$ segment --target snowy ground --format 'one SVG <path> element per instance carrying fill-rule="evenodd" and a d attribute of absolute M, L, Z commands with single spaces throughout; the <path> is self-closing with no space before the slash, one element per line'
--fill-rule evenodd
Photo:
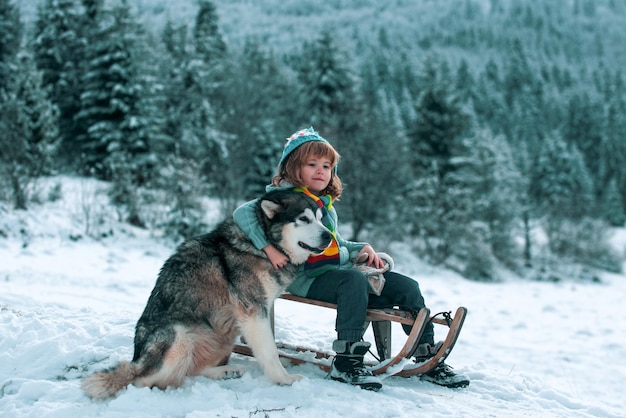
<path fill-rule="evenodd" d="M 474 283 L 424 265 L 401 249 L 394 251 L 397 269 L 418 279 L 432 312 L 468 306 L 469 312 L 462 335 L 448 362 L 458 371 L 467 374 L 473 382 L 467 389 L 450 390 L 414 379 L 388 377 L 382 390 L 375 394 L 325 379 L 325 373 L 310 365 L 290 367 L 291 372 L 305 375 L 305 379 L 289 387 L 277 387 L 265 380 L 253 359 L 236 355 L 233 360 L 250 371 L 239 380 L 215 381 L 204 378 L 191 378 L 182 388 L 165 391 L 131 387 L 109 402 L 92 402 L 79 390 L 80 378 L 89 372 L 110 366 L 120 359 L 131 359 L 134 326 L 152 288 L 158 270 L 173 248 L 141 231 L 117 224 L 110 208 L 86 209 L 100 198 L 98 186 L 81 180 L 63 179 L 63 199 L 20 214 L 0 205 L 0 417 L 404 417 L 426 416 L 433 417 L 626 417 L 626 400 L 622 397 L 626 382 L 626 311 L 621 309 L 626 292 L 626 276 L 604 275 L 602 284 L 524 282 L 510 279 L 500 284 Z M 277 338 L 290 342 L 329 350 L 333 339 L 334 311 L 279 300 L 276 309 Z M 98 240 L 85 236 L 87 224 L 92 234 L 113 230 L 113 234 Z M 395 345 L 403 341 L 398 328 L 394 332 Z"/>

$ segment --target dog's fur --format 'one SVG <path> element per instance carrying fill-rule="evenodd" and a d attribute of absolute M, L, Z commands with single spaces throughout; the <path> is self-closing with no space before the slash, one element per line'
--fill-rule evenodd
<path fill-rule="evenodd" d="M 304 194 L 291 191 L 278 190 L 267 193 L 259 200 L 255 208 L 257 216 L 268 240 L 290 258 L 290 264 L 276 271 L 263 252 L 257 249 L 231 218 L 224 221 L 210 233 L 185 241 L 163 265 L 143 313 L 137 323 L 134 344 L 134 356 L 131 362 L 124 361 L 109 369 L 92 374 L 83 380 L 82 387 L 88 396 L 95 399 L 111 398 L 129 384 L 160 388 L 181 386 L 186 376 L 204 376 L 215 379 L 239 377 L 244 371 L 227 364 L 237 336 L 241 334 L 250 346 L 266 377 L 277 384 L 290 385 L 302 376 L 288 374 L 280 362 L 269 319 L 269 313 L 274 301 L 294 279 L 298 265 L 304 263 L 310 254 L 322 251 L 331 242 L 331 233 L 321 224 L 321 213 L 315 202 Z"/>

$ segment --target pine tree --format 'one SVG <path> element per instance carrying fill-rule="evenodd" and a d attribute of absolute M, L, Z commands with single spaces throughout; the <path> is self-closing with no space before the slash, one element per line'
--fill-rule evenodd
<path fill-rule="evenodd" d="M 385 117 L 374 109 L 370 109 L 360 120 L 358 128 L 358 138 L 340 148 L 342 156 L 338 169 L 342 179 L 346 185 L 345 193 L 341 196 L 342 217 L 351 224 L 351 240 L 360 241 L 364 234 L 382 232 L 381 236 L 373 235 L 369 241 L 376 245 L 377 240 L 397 238 L 403 240 L 407 231 L 403 228 L 398 229 L 394 221 L 403 212 L 407 179 L 410 173 L 406 157 L 404 137 L 393 133 L 389 128 L 390 124 L 385 123 Z"/>
<path fill-rule="evenodd" d="M 10 76 L 18 51 L 19 51 L 23 28 L 20 19 L 19 9 L 12 4 L 12 0 L 0 0 L 0 92 L 8 88 Z"/>
<path fill-rule="evenodd" d="M 189 114 L 194 106 L 189 102 L 196 86 L 194 78 L 189 75 L 188 68 L 191 57 L 187 36 L 188 28 L 185 24 L 177 26 L 169 19 L 165 25 L 161 37 L 164 49 L 160 62 L 161 76 L 164 86 L 162 94 L 164 98 L 164 134 L 171 142 L 164 144 L 164 149 L 158 150 L 163 154 L 175 153 L 185 158 L 191 158 L 194 154 L 194 147 L 186 148 L 182 140 L 187 127 Z"/>
<path fill-rule="evenodd" d="M 161 35 L 162 44 L 164 49 L 159 56 L 160 79 L 163 80 L 163 140 L 154 145 L 159 168 L 157 175 L 150 185 L 163 191 L 163 204 L 170 208 L 166 217 L 159 225 L 167 236 L 177 240 L 199 234 L 206 226 L 203 221 L 204 209 L 200 199 L 208 193 L 207 181 L 202 174 L 202 166 L 206 157 L 199 150 L 199 145 L 189 133 L 191 129 L 191 123 L 194 107 L 193 102 L 196 98 L 197 80 L 190 75 L 189 68 L 193 56 L 188 37 L 188 28 L 186 24 L 176 25 L 168 19 Z"/>
<path fill-rule="evenodd" d="M 139 213 L 140 205 L 138 200 L 137 187 L 151 178 L 155 159 L 152 147 L 159 137 L 162 123 L 157 116 L 160 112 L 158 105 L 153 99 L 156 79 L 150 76 L 153 72 L 148 59 L 142 55 L 145 48 L 142 28 L 133 18 L 126 0 L 110 10 L 103 10 L 98 25 L 92 35 L 93 42 L 87 52 L 88 59 L 83 80 L 84 90 L 81 96 L 81 109 L 77 116 L 77 121 L 84 135 L 80 136 L 84 171 L 114 182 L 111 197 L 115 203 L 127 207 L 126 219 L 133 224 L 141 226 L 143 222 Z"/>
<path fill-rule="evenodd" d="M 218 17 L 216 7 L 212 2 L 205 0 L 200 0 L 198 12 L 196 16 L 194 29 L 193 33 L 195 49 L 197 56 L 207 64 L 217 63 L 223 60 L 226 56 L 227 48 L 219 30 Z"/>
<path fill-rule="evenodd" d="M 503 82 L 504 94 L 505 102 L 510 109 L 515 101 L 519 95 L 533 91 L 536 80 L 534 79 L 532 70 L 521 40 L 516 37 L 511 46 L 511 53 L 510 60 L 505 70 L 505 74 Z"/>
<path fill-rule="evenodd" d="M 326 30 L 312 43 L 305 43 L 301 55 L 298 59 L 298 78 L 301 87 L 300 100 L 300 109 L 302 113 L 298 119 L 304 124 L 323 127 L 324 134 L 339 141 L 343 139 L 347 142 L 351 132 L 358 123 L 359 104 L 356 95 L 356 84 L 352 69 L 348 67 L 346 58 L 334 42 L 330 31 Z"/>
<path fill-rule="evenodd" d="M 8 88 L 0 92 L 0 155 L 0 177 L 10 191 L 15 209 L 26 209 L 33 185 L 39 177 L 50 172 L 53 158 L 58 144 L 57 117 L 57 109 L 50 101 L 43 86 L 42 75 L 36 68 L 33 57 L 24 52 L 18 58 L 13 71 L 8 74 Z"/>
<path fill-rule="evenodd" d="M 227 59 L 228 53 L 226 45 L 219 30 L 217 12 L 212 2 L 202 0 L 192 29 L 193 39 L 192 56 L 186 68 L 186 91 L 190 93 L 185 104 L 187 113 L 184 141 L 195 144 L 196 157 L 201 159 L 202 176 L 209 182 L 212 192 L 220 198 L 225 212 L 233 212 L 233 204 L 229 202 L 232 179 L 227 177 L 224 168 L 228 166 L 226 149 L 225 145 L 229 138 L 220 128 L 220 115 L 217 111 L 224 103 L 224 77 L 228 70 Z"/>
<path fill-rule="evenodd" d="M 475 82 L 467 61 L 463 59 L 460 64 L 456 74 L 455 89 L 459 95 L 462 101 L 467 102 L 471 101 L 475 95 L 474 90 L 475 86 Z"/>
<path fill-rule="evenodd" d="M 515 163 L 512 149 L 503 135 L 495 136 L 487 130 L 479 130 L 469 147 L 475 161 L 475 169 L 477 173 L 477 182 L 474 188 L 474 212 L 476 219 L 486 224 L 488 229 L 488 236 L 487 240 L 491 251 L 497 259 L 509 266 L 515 268 L 519 257 L 516 250 L 515 237 L 518 231 L 516 226 L 522 217 L 523 211 L 523 194 L 525 190 L 525 184 L 522 176 Z"/>
<path fill-rule="evenodd" d="M 346 189 L 341 201 L 345 220 L 352 224 L 352 239 L 358 239 L 360 234 L 373 229 L 381 230 L 388 222 L 394 195 L 401 186 L 398 179 L 405 173 L 399 160 L 403 149 L 403 136 L 392 134 L 392 122 L 378 109 L 373 106 L 375 93 L 368 92 L 366 87 L 361 90 L 358 86 L 367 86 L 355 74 L 355 69 L 350 66 L 348 57 L 337 46 L 330 31 L 326 30 L 313 42 L 304 44 L 301 54 L 296 58 L 298 79 L 300 84 L 297 120 L 319 128 L 320 134 L 331 141 L 342 157 L 338 169 L 344 182 L 352 187 Z M 386 190 L 391 198 L 378 201 L 376 205 L 371 204 L 371 190 Z M 377 157 L 372 157 L 372 150 L 381 150 Z M 367 94 L 369 102 L 364 98 Z"/>
<path fill-rule="evenodd" d="M 598 171 L 596 176 L 597 186 L 597 195 L 601 201 L 606 201 L 606 194 L 611 180 L 615 179 L 617 183 L 617 188 L 620 192 L 622 201 L 626 200 L 626 166 L 624 163 L 626 160 L 626 143 L 624 139 L 626 135 L 626 99 L 623 97 L 626 92 L 623 82 L 621 78 L 621 74 L 617 74 L 613 84 L 614 95 L 605 105 L 604 130 L 604 134 L 601 141 L 596 146 L 599 154 Z M 626 206 L 624 210 L 626 213 Z"/>
<path fill-rule="evenodd" d="M 179 167 L 187 161 L 192 161 L 186 168 L 187 175 L 196 170 L 195 176 L 203 180 L 205 188 L 197 191 L 198 195 L 211 193 L 220 198 L 224 211 L 233 211 L 233 181 L 240 182 L 240 178 L 230 178 L 229 148 L 234 137 L 225 130 L 231 116 L 228 86 L 228 79 L 237 68 L 229 69 L 229 54 L 218 28 L 218 16 L 214 5 L 207 1 L 201 1 L 194 25 L 190 30 L 186 25 L 175 25 L 172 21 L 167 22 L 161 36 L 165 51 L 161 66 L 161 73 L 164 80 L 163 96 L 165 145 L 159 149 L 163 155 L 163 164 L 169 167 Z M 244 104 L 243 96 L 238 96 L 239 105 Z M 215 109 L 222 109 L 219 115 Z M 176 197 L 176 190 L 171 190 Z"/>
<path fill-rule="evenodd" d="M 275 56 L 264 50 L 257 41 L 247 41 L 242 54 L 235 57 L 239 64 L 233 67 L 225 83 L 224 116 L 220 125 L 222 130 L 228 133 L 233 138 L 225 143 L 228 156 L 228 163 L 223 175 L 230 177 L 235 189 L 229 191 L 232 196 L 247 199 L 258 196 L 264 192 L 266 186 L 275 172 L 278 157 L 284 144 L 284 140 L 294 128 L 293 123 L 293 105 L 284 99 L 296 88 L 289 84 L 289 80 Z M 241 97 L 246 97 L 247 101 L 242 101 Z"/>
<path fill-rule="evenodd" d="M 86 42 L 85 33 L 84 11 L 77 0 L 47 0 L 39 6 L 34 38 L 32 44 L 38 66 L 44 73 L 44 84 L 51 89 L 51 100 L 59 107 L 59 131 L 62 139 L 61 152 L 66 164 L 71 164 L 79 158 L 81 148 L 77 146 L 76 138 L 79 133 L 74 119 L 80 108 L 80 96 L 82 88 L 81 84 Z"/>
<path fill-rule="evenodd" d="M 150 137 L 153 127 L 140 104 L 150 92 L 145 89 L 139 68 L 141 47 L 140 28 L 132 18 L 127 4 L 123 2 L 113 10 L 104 12 L 92 44 L 87 52 L 88 56 L 87 67 L 83 81 L 85 89 L 81 96 L 81 110 L 76 117 L 84 132 L 81 149 L 84 155 L 84 169 L 106 179 L 112 179 L 110 159 L 116 152 L 129 156 L 121 159 L 133 164 L 132 171 L 137 175 L 150 166 Z"/>
<path fill-rule="evenodd" d="M 617 182 L 615 179 L 611 179 L 604 194 L 602 205 L 602 216 L 611 226 L 618 227 L 623 227 L 626 221 L 626 214 L 624 210 L 624 203 L 617 186 Z"/>
<path fill-rule="evenodd" d="M 209 102 L 213 108 L 221 108 L 224 98 L 224 80 L 228 75 L 229 67 L 227 63 L 228 51 L 219 28 L 219 19 L 215 5 L 209 0 L 200 0 L 193 30 L 193 48 L 194 52 L 193 65 L 193 70 L 202 88 L 202 94 Z"/>
<path fill-rule="evenodd" d="M 470 127 L 470 116 L 464 112 L 457 96 L 453 95 L 449 88 L 449 81 L 442 75 L 445 71 L 443 65 L 432 57 L 426 61 L 422 81 L 423 90 L 415 105 L 416 119 L 408 132 L 410 150 L 417 176 L 421 170 L 430 170 L 434 163 L 438 174 L 442 179 L 451 169 L 451 159 L 460 140 Z"/>
<path fill-rule="evenodd" d="M 442 263 L 450 257 L 461 242 L 472 218 L 473 180 L 468 183 L 468 175 L 474 165 L 467 160 L 470 156 L 466 141 L 471 137 L 471 117 L 463 111 L 458 99 L 449 89 L 449 81 L 447 67 L 432 57 L 424 63 L 422 82 L 423 90 L 415 106 L 417 117 L 408 133 L 408 146 L 415 182 L 409 196 L 412 206 L 418 213 L 409 218 L 414 228 L 413 233 L 421 239 L 432 261 Z"/>
<path fill-rule="evenodd" d="M 478 78 L 476 85 L 472 103 L 477 124 L 488 127 L 495 134 L 499 134 L 507 131 L 508 127 L 502 87 L 502 83 L 500 79 L 498 66 L 492 59 L 485 64 L 485 68 Z"/>
<path fill-rule="evenodd" d="M 57 110 L 49 100 L 42 82 L 42 74 L 37 69 L 32 56 L 21 50 L 22 30 L 18 9 L 6 0 L 0 0 L 0 150 L 0 182 L 8 192 L 16 209 L 26 209 L 34 184 L 39 177 L 49 172 L 58 141 L 57 122 Z"/>
<path fill-rule="evenodd" d="M 539 152 L 535 154 L 530 176 L 530 194 L 537 207 L 541 209 L 542 213 L 557 219 L 579 219 L 593 213 L 594 205 L 592 180 L 584 163 L 582 155 L 578 149 L 566 143 L 558 132 L 554 132 L 544 138 Z"/>
<path fill-rule="evenodd" d="M 602 107 L 598 104 L 593 102 L 588 93 L 584 92 L 580 94 L 576 94 L 571 97 L 568 103 L 567 110 L 567 117 L 563 132 L 563 136 L 565 140 L 574 145 L 582 152 L 585 163 L 590 173 L 596 182 L 596 196 L 599 196 L 602 190 L 599 186 L 598 177 L 600 172 L 601 158 L 600 154 L 601 150 L 600 144 L 603 142 L 602 116 Z"/>

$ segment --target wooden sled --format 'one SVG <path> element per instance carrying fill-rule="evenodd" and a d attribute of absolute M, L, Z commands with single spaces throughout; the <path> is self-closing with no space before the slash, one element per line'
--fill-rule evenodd
<path fill-rule="evenodd" d="M 366 321 L 371 322 L 379 361 L 375 362 L 369 360 L 366 364 L 374 375 L 390 374 L 405 377 L 421 375 L 433 369 L 449 355 L 455 344 L 461 329 L 467 313 L 467 309 L 463 307 L 458 307 L 453 318 L 448 312 L 442 319 L 437 316 L 430 316 L 430 312 L 427 308 L 421 309 L 415 318 L 410 312 L 396 308 L 390 309 L 367 309 Z M 280 357 L 287 359 L 293 364 L 313 364 L 326 371 L 330 370 L 331 360 L 334 355 L 333 352 L 322 351 L 276 341 Z M 425 327 L 428 322 L 450 327 L 441 347 L 435 355 L 427 361 L 422 363 L 413 363 L 406 360 L 412 358 Z M 411 326 L 411 330 L 402 348 L 396 353 L 392 355 L 391 346 L 391 323 L 405 324 Z M 336 304 L 318 301 L 285 293 L 279 298 L 296 302 L 332 309 L 336 309 Z M 243 342 L 234 346 L 233 352 L 249 356 L 253 355 L 252 350 Z M 271 314 L 272 328 L 274 323 L 274 310 Z"/>

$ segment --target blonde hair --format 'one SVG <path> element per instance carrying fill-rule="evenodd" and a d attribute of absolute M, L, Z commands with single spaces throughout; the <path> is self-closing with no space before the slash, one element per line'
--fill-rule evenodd
<path fill-rule="evenodd" d="M 320 158 L 327 158 L 331 164 L 331 178 L 328 185 L 320 194 L 325 195 L 330 195 L 333 200 L 337 200 L 341 196 L 343 188 L 341 180 L 336 173 L 335 168 L 339 162 L 340 156 L 337 152 L 330 144 L 320 141 L 310 141 L 304 143 L 291 152 L 285 161 L 279 166 L 277 174 L 272 179 L 273 186 L 280 186 L 283 180 L 288 182 L 297 187 L 304 187 L 305 185 L 301 175 L 301 169 L 308 159 L 312 156 Z"/>

